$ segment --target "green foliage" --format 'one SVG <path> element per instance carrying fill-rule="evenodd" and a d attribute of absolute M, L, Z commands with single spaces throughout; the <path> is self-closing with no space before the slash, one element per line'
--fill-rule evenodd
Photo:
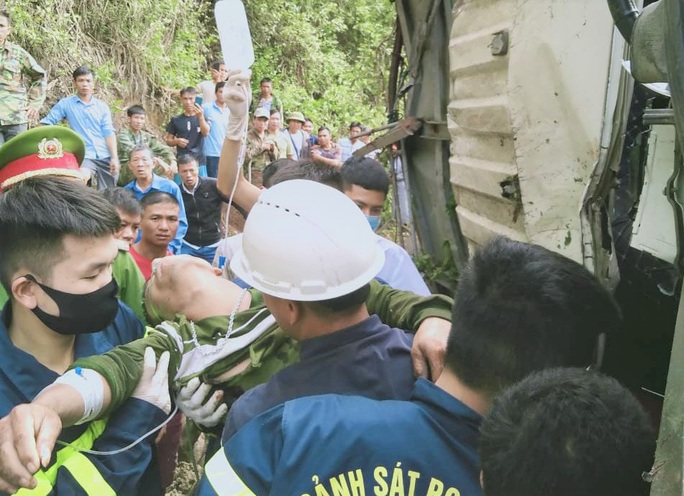
<path fill-rule="evenodd" d="M 13 17 L 12 40 L 24 47 L 48 70 L 50 80 L 48 105 L 72 92 L 71 72 L 80 65 L 90 65 L 98 77 L 98 93 L 110 103 L 116 112 L 133 103 L 144 103 L 153 121 L 160 123 L 179 108 L 169 89 L 179 89 L 207 78 L 209 63 L 221 57 L 211 0 L 4 0 Z M 253 72 L 254 89 L 263 76 L 274 78 L 275 92 L 283 99 L 286 110 L 300 110 L 313 119 L 316 125 L 328 125 L 334 133 L 346 135 L 348 123 L 355 119 L 374 126 L 385 121 L 385 89 L 394 32 L 394 6 L 387 0 L 342 0 L 335 2 L 324 0 L 245 0 L 256 56 Z"/>
<path fill-rule="evenodd" d="M 414 262 L 419 271 L 423 274 L 426 282 L 431 286 L 436 286 L 453 290 L 456 286 L 458 278 L 458 273 L 452 253 L 449 240 L 445 240 L 442 246 L 442 262 L 437 262 L 431 255 L 426 253 L 420 254 L 414 256 Z"/>
<path fill-rule="evenodd" d="M 259 0 L 246 0 L 245 4 L 255 47 L 256 60 L 253 70 L 254 88 L 262 77 L 272 77 L 276 93 L 282 98 L 286 111 L 299 110 L 311 118 L 316 126 L 328 125 L 337 136 L 346 135 L 349 122 L 357 119 L 372 126 L 385 122 L 385 98 L 389 63 L 393 41 L 395 13 L 393 4 L 386 0 L 343 0 L 336 2 L 321 0 L 273 0 L 266 2 Z"/>
<path fill-rule="evenodd" d="M 49 103 L 72 92 L 71 73 L 79 65 L 89 65 L 97 75 L 99 92 L 105 95 L 114 110 L 135 102 L 143 102 L 153 114 L 164 113 L 170 106 L 177 107 L 161 89 L 165 87 L 178 88 L 199 82 L 205 71 L 209 45 L 212 41 L 203 22 L 211 7 L 208 3 L 196 0 L 6 0 L 6 5 L 13 17 L 12 39 L 25 48 L 48 70 L 50 81 Z"/>

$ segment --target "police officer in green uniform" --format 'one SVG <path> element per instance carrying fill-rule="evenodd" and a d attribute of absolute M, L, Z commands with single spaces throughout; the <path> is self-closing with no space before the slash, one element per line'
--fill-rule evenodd
<path fill-rule="evenodd" d="M 85 146 L 81 137 L 70 129 L 59 126 L 42 126 L 25 132 L 16 138 L 0 146 L 0 192 L 27 178 L 41 176 L 67 177 L 83 181 L 83 177 L 79 169 L 85 153 Z M 113 264 L 113 274 L 119 286 L 118 297 L 133 310 L 140 319 L 144 319 L 142 307 L 142 292 L 144 281 L 137 266 L 127 250 L 121 248 Z M 0 285 L 0 306 L 4 305 L 8 298 L 4 289 Z"/>
<path fill-rule="evenodd" d="M 28 176 L 5 189 L 0 196 L 0 281 L 10 296 L 0 316 L 0 416 L 5 416 L 13 407 L 34 400 L 49 383 L 60 378 L 76 358 L 103 353 L 117 345 L 127 343 L 144 335 L 145 327 L 130 309 L 117 299 L 117 284 L 112 275 L 112 265 L 118 251 L 113 234 L 119 227 L 120 220 L 114 207 L 96 193 L 73 180 L 36 174 L 35 162 L 45 159 L 75 169 L 79 163 L 71 145 L 52 135 L 40 140 L 37 153 L 22 156 L 4 167 Z M 105 452 L 118 451 L 115 455 L 102 457 L 69 448 L 60 449 L 55 460 L 43 460 L 44 469 L 36 475 L 38 484 L 34 491 L 19 493 L 40 496 L 56 494 L 112 495 L 117 494 L 162 494 L 157 466 L 153 461 L 151 439 L 130 449 L 125 448 L 161 423 L 170 409 L 170 400 L 160 403 L 153 399 L 162 391 L 154 381 L 145 381 L 149 387 L 126 404 L 118 414 L 100 422 L 94 422 L 86 415 L 75 428 L 63 432 L 62 442 L 88 449 Z M 79 373 L 75 382 L 80 385 L 89 384 L 88 373 Z M 0 487 L 0 491 L 15 493 L 16 488 Z"/>

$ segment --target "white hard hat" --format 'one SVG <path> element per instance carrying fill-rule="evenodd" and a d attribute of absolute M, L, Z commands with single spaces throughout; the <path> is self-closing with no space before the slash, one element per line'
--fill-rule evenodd
<path fill-rule="evenodd" d="M 265 294 L 295 301 L 319 301 L 331 299 L 348 294 L 360 288 L 375 277 L 384 264 L 384 253 L 363 213 L 348 197 L 333 188 L 310 180 L 290 180 L 276 185 L 262 192 L 257 203 L 250 212 L 244 228 L 242 247 L 231 260 L 230 267 L 237 276 Z"/>

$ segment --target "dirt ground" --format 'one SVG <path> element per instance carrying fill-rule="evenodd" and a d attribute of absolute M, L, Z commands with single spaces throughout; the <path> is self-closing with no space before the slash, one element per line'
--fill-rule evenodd
<path fill-rule="evenodd" d="M 180 455 L 180 460 L 174 474 L 174 479 L 172 484 L 166 491 L 165 496 L 187 496 L 192 494 L 202 475 L 202 470 L 204 463 L 204 457 L 207 443 L 204 435 L 200 435 L 198 439 L 197 437 L 192 438 L 197 440 L 194 444 L 194 456 L 184 456 L 183 452 Z M 187 458 L 194 458 L 197 462 L 188 461 Z M 192 432 L 185 431 L 189 436 L 193 436 Z M 192 446 L 192 443 L 187 444 Z"/>
<path fill-rule="evenodd" d="M 173 483 L 166 491 L 166 496 L 186 496 L 192 494 L 195 487 L 198 482 L 197 475 L 191 462 L 181 461 L 176 469 Z M 197 467 L 199 471 L 201 477 L 201 467 Z"/>

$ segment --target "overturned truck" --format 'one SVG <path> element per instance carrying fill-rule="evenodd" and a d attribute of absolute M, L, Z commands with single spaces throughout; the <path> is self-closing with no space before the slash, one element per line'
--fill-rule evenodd
<path fill-rule="evenodd" d="M 422 249 L 438 265 L 460 267 L 468 260 L 468 253 L 495 234 L 536 243 L 584 264 L 615 292 L 626 316 L 622 334 L 606 343 L 603 368 L 633 389 L 657 418 L 661 418 L 657 459 L 653 473 L 652 495 L 683 494 L 684 435 L 684 351 L 684 311 L 680 313 L 682 270 L 684 266 L 684 178 L 681 153 L 684 133 L 684 0 L 635 1 L 557 0 L 397 0 L 397 37 L 388 98 L 389 118 L 416 118 L 421 128 L 401 141 L 399 156 L 410 194 L 413 221 Z M 446 290 L 454 289 L 455 279 L 443 277 L 435 282 Z"/>

